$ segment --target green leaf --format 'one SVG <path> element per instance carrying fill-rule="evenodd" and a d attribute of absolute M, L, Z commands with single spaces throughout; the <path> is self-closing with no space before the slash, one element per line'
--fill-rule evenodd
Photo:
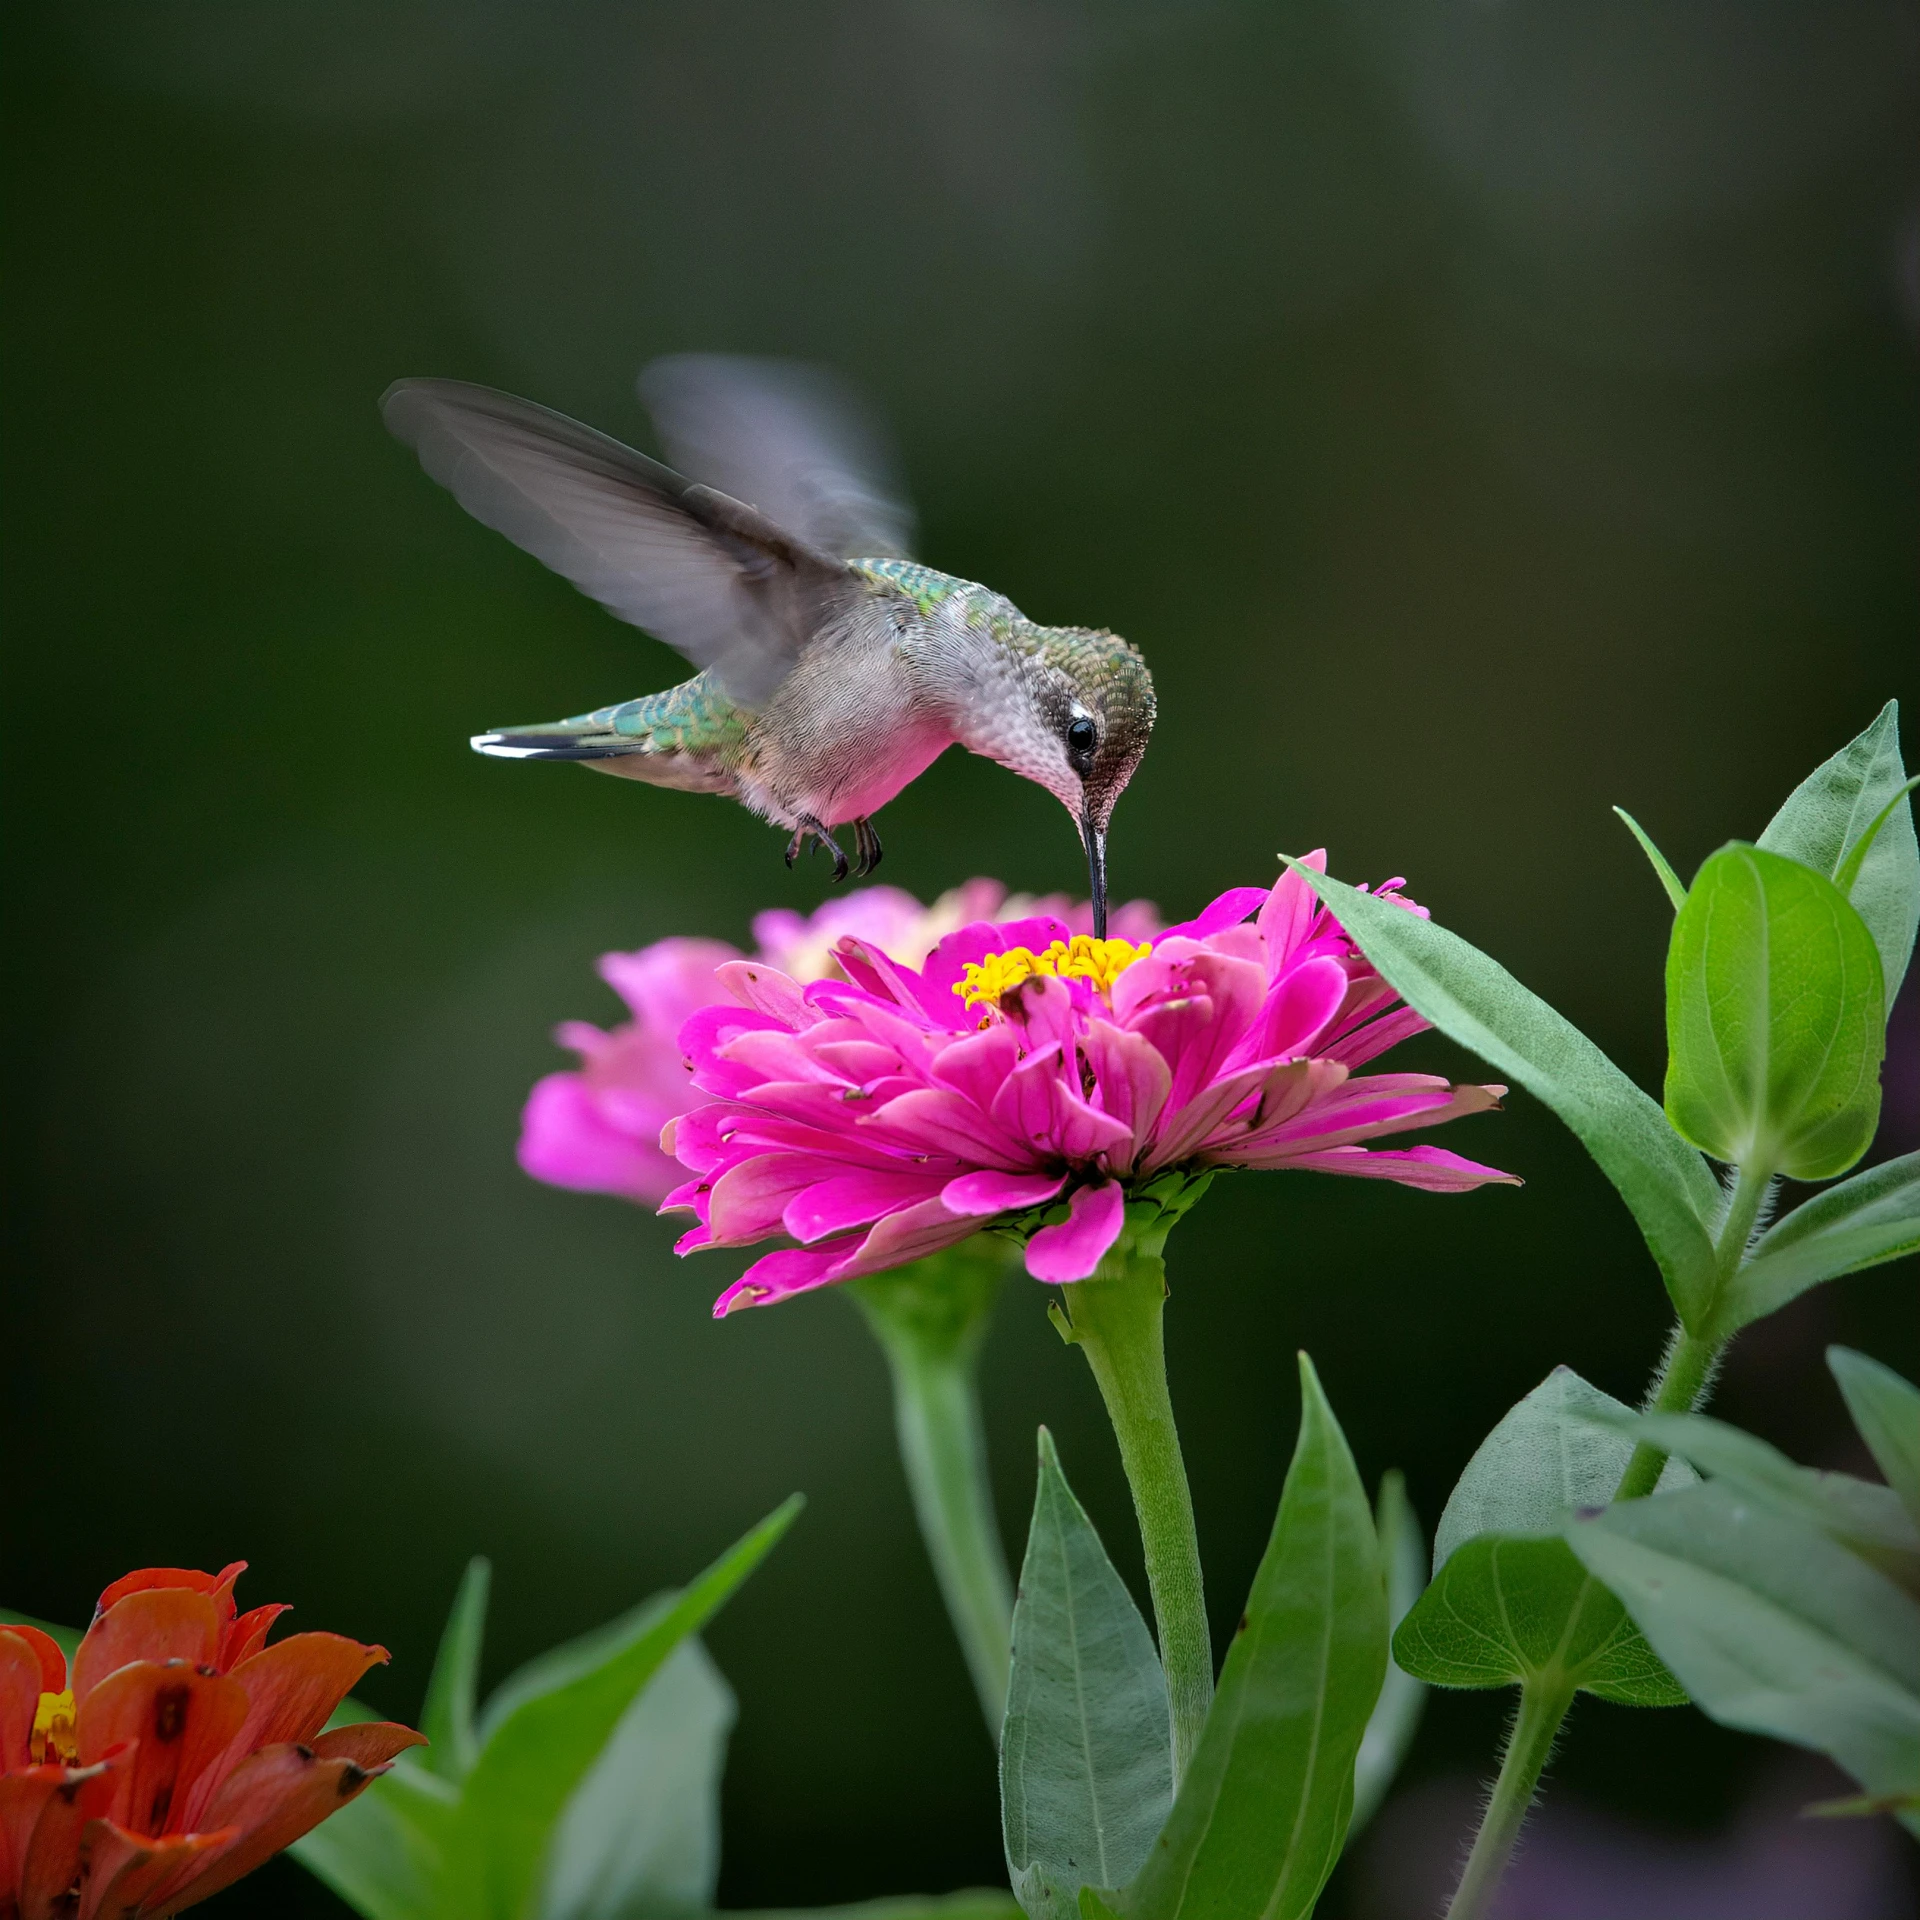
<path fill-rule="evenodd" d="M 1019 1909 L 1010 1895 L 1001 1889 L 971 1889 L 940 1896 L 895 1896 L 841 1906 L 788 1910 L 726 1911 L 725 1920 L 1017 1920 Z"/>
<path fill-rule="evenodd" d="M 1120 1903 L 1131 1920 L 1297 1920 L 1310 1913 L 1341 1849 L 1350 1820 L 1356 1754 L 1384 1676 L 1387 1634 L 1386 1593 L 1375 1526 L 1357 1470 L 1310 1363 L 1301 1355 L 1302 1424 L 1274 1526 L 1200 1742 L 1160 1841 Z"/>
<path fill-rule="evenodd" d="M 1670 1455 L 1684 1458 L 1724 1486 L 1766 1503 L 1777 1512 L 1815 1527 L 1881 1569 L 1910 1590 L 1920 1592 L 1920 1531 L 1893 1490 L 1838 1472 L 1821 1472 L 1800 1466 L 1757 1437 L 1721 1422 L 1695 1414 L 1630 1415 L 1615 1427 L 1631 1442 L 1648 1441 Z"/>
<path fill-rule="evenodd" d="M 1869 727 L 1801 783 L 1759 837 L 1758 846 L 1800 862 L 1836 881 L 1875 822 L 1907 781 L 1899 747 L 1897 702 L 1889 701 Z M 1908 809 L 1896 806 L 1870 845 L 1849 888 L 1843 889 L 1871 931 L 1882 961 L 1886 1004 L 1891 1006 L 1903 979 L 1920 921 L 1920 847 Z"/>
<path fill-rule="evenodd" d="M 1010 1874 L 1022 1905 L 1037 1920 L 1074 1920 L 1082 1885 L 1114 1886 L 1130 1880 L 1144 1862 L 1172 1804 L 1171 1738 L 1165 1677 L 1143 1618 L 1063 1476 L 1051 1436 L 1041 1427 L 1035 1503 L 1013 1620 L 1013 1656 L 1001 1752 L 1003 1832 Z"/>
<path fill-rule="evenodd" d="M 1652 865 L 1676 912 L 1684 905 L 1687 897 L 1686 890 L 1672 867 L 1649 836 L 1636 820 L 1622 808 L 1616 806 L 1612 809 L 1634 836 Z"/>
<path fill-rule="evenodd" d="M 540 1920 L 640 1920 L 640 1916 L 684 1914 L 712 1908 L 720 1861 L 720 1781 L 736 1706 L 731 1691 L 697 1638 L 684 1639 L 628 1709 L 562 1813 L 548 1852 Z"/>
<path fill-rule="evenodd" d="M 1561 1539 L 1483 1533 L 1466 1542 L 1449 1558 L 1393 1638 L 1393 1656 L 1404 1669 L 1437 1686 L 1480 1689 L 1533 1682 L 1550 1689 L 1572 1687 L 1624 1705 L 1656 1707 L 1685 1704 L 1687 1697 L 1637 1630 L 1617 1598 L 1583 1569 Z"/>
<path fill-rule="evenodd" d="M 1892 1581 L 1819 1529 L 1717 1481 L 1670 1494 L 1618 1504 L 1601 1515 L 1570 1521 L 1566 1537 L 1582 1562 L 1623 1601 L 1648 1639 L 1706 1713 L 1723 1724 L 1765 1733 L 1826 1752 L 1873 1794 L 1905 1794 L 1920 1789 L 1920 1605 Z"/>
<path fill-rule="evenodd" d="M 1574 1686 L 1626 1705 L 1683 1705 L 1685 1697 L 1638 1634 L 1615 1599 L 1584 1574 L 1559 1537 L 1568 1513 L 1609 1503 L 1633 1452 L 1633 1442 L 1591 1416 L 1630 1417 L 1628 1409 L 1562 1365 L 1508 1412 L 1475 1453 L 1451 1496 L 1436 1533 L 1434 1581 L 1394 1635 L 1394 1657 L 1405 1670 L 1435 1685 L 1480 1688 L 1536 1681 Z M 1683 1462 L 1668 1461 L 1661 1485 L 1685 1485 L 1695 1477 Z"/>
<path fill-rule="evenodd" d="M 288 1852 L 366 1920 L 441 1920 L 441 1888 L 448 1843 L 458 1816 L 459 1790 L 408 1755 L 367 1787 L 357 1798 L 292 1844 Z"/>
<path fill-rule="evenodd" d="M 1756 1242 L 1726 1286 L 1707 1328 L 1708 1337 L 1723 1341 L 1744 1326 L 1771 1313 L 1815 1284 L 1920 1250 L 1920 1152 L 1876 1165 L 1818 1194 L 1773 1224 Z"/>
<path fill-rule="evenodd" d="M 478 1555 L 468 1564 L 443 1633 L 425 1696 L 421 1726 L 430 1743 L 421 1758 L 431 1770 L 455 1782 L 465 1778 L 480 1752 L 475 1725 L 476 1686 L 490 1583 L 490 1563 Z"/>
<path fill-rule="evenodd" d="M 1390 1661 L 1356 1756 L 1354 1798 L 1347 1839 L 1348 1845 L 1377 1809 L 1397 1773 L 1419 1723 L 1426 1696 L 1426 1685 Z M 1427 1557 L 1419 1523 L 1406 1494 L 1403 1476 L 1396 1469 L 1383 1476 L 1376 1507 L 1376 1526 L 1387 1583 L 1389 1631 L 1395 1630 L 1422 1594 L 1427 1579 Z"/>
<path fill-rule="evenodd" d="M 1612 1499 L 1634 1446 L 1616 1430 L 1595 1424 L 1593 1414 L 1630 1417 L 1630 1410 L 1565 1366 L 1560 1366 L 1503 1417 L 1470 1459 L 1445 1508 L 1434 1539 L 1436 1574 L 1459 1547 L 1478 1533 L 1558 1537 L 1568 1509 L 1602 1507 Z M 1695 1477 L 1684 1464 L 1668 1463 L 1660 1485 L 1685 1485 Z"/>
<path fill-rule="evenodd" d="M 501 1688 L 482 1716 L 480 1755 L 465 1783 L 458 1827 L 449 1849 L 444 1910 L 449 1920 L 520 1920 L 529 1909 L 553 1831 L 561 1813 L 634 1699 L 679 1644 L 702 1626 L 750 1573 L 790 1524 L 802 1503 L 797 1495 L 762 1522 L 679 1595 L 643 1606 L 608 1628 L 535 1661 Z"/>
<path fill-rule="evenodd" d="M 1674 924 L 1667 964 L 1668 1069 L 1665 1094 L 1667 1116 L 1681 1136 L 1724 1162 L 1809 1180 L 1832 1178 L 1854 1164 L 1871 1141 L 1880 1106 L 1879 1068 L 1886 1040 L 1881 961 L 1868 926 L 1831 881 L 1795 860 L 1734 842 L 1704 863 Z"/>
<path fill-rule="evenodd" d="M 1705 1162 L 1669 1126 L 1659 1106 L 1627 1078 L 1587 1037 L 1487 956 L 1435 923 L 1289 861 L 1329 907 L 1383 977 L 1428 1021 L 1546 1103 L 1578 1136 L 1634 1214 L 1683 1321 L 1691 1328 L 1710 1306 L 1717 1277 L 1709 1228 L 1721 1205 L 1721 1189 Z"/>
<path fill-rule="evenodd" d="M 1893 1493 L 1899 1498 L 1916 1527 L 1920 1527 L 1920 1389 L 1889 1368 L 1863 1354 L 1834 1345 L 1827 1350 L 1828 1365 L 1841 1390 L 1855 1424 Z"/>

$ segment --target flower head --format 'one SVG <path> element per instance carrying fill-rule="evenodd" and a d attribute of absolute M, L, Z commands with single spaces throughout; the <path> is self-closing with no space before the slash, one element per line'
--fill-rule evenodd
<path fill-rule="evenodd" d="M 534 1086 L 524 1110 L 518 1156 L 524 1170 L 548 1184 L 657 1203 L 684 1179 L 685 1170 L 657 1144 L 665 1123 L 703 1099 L 677 1041 L 681 1026 L 694 1011 L 729 999 L 717 970 L 750 957 L 724 941 L 671 937 L 635 952 L 604 955 L 599 972 L 627 1003 L 633 1018 L 610 1032 L 580 1021 L 564 1023 L 555 1037 L 582 1057 L 579 1069 L 548 1075 Z M 1077 933 L 1091 929 L 1091 907 L 1062 898 L 1011 898 L 998 882 L 976 878 L 927 907 L 901 889 L 884 886 L 856 890 L 805 916 L 789 910 L 764 911 L 752 922 L 758 959 L 800 982 L 844 977 L 835 950 L 849 938 L 917 967 L 941 939 L 972 923 L 1047 914 Z M 1158 928 L 1154 909 L 1137 901 L 1115 911 L 1113 929 L 1142 940 Z"/>
<path fill-rule="evenodd" d="M 302 1633 L 268 1647 L 267 1634 L 285 1607 L 271 1604 L 236 1615 L 232 1592 L 243 1562 L 214 1575 L 184 1569 L 144 1569 L 108 1586 L 70 1665 L 52 1637 L 34 1627 L 0 1623 L 0 1913 L 156 1920 L 198 1903 L 263 1863 L 352 1798 L 422 1735 L 392 1723 L 363 1723 L 321 1731 L 343 1696 L 387 1651 L 327 1633 Z"/>
<path fill-rule="evenodd" d="M 1146 941 L 1087 939 L 1054 915 L 966 926 L 937 941 L 919 967 L 867 940 L 844 938 L 836 951 L 841 976 L 804 984 L 766 963 L 731 963 L 717 976 L 730 998 L 694 1013 L 679 1036 L 705 1103 L 669 1125 L 663 1140 L 694 1175 L 666 1203 L 699 1215 L 679 1249 L 745 1244 L 781 1233 L 799 1244 L 764 1255 L 718 1302 L 718 1313 L 902 1264 L 994 1224 L 1030 1226 L 1025 1262 L 1034 1278 L 1062 1283 L 1090 1276 L 1121 1231 L 1126 1200 L 1166 1174 L 1224 1167 L 1296 1168 L 1385 1179 L 1434 1191 L 1459 1191 L 1512 1177 L 1428 1145 L 1379 1150 L 1360 1143 L 1493 1107 L 1506 1089 L 1355 1070 L 1428 1023 L 1401 1002 L 1304 882 L 1290 870 L 1270 889 L 1234 888 L 1195 919 Z M 1378 893 L 1418 914 L 1391 880 Z"/>

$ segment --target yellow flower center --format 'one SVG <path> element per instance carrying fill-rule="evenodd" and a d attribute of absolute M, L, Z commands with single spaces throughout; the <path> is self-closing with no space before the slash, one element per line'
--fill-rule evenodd
<path fill-rule="evenodd" d="M 1075 935 L 1070 943 L 1056 940 L 1040 955 L 1025 947 L 1013 947 L 966 966 L 963 979 L 952 988 L 969 1009 L 986 1002 L 998 1003 L 1005 994 L 1032 977 L 1087 978 L 1105 995 L 1119 974 L 1151 951 L 1150 942 L 1136 946 L 1124 939 L 1099 940 L 1087 935 Z"/>
<path fill-rule="evenodd" d="M 74 1697 L 70 1690 L 57 1693 L 44 1691 L 39 1696 L 30 1742 L 30 1760 L 32 1764 L 76 1764 L 78 1756 Z"/>

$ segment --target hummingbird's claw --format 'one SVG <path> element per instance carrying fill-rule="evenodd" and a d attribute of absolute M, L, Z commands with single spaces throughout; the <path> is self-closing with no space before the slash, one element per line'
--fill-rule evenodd
<path fill-rule="evenodd" d="M 803 815 L 787 850 L 787 864 L 791 867 L 805 841 L 810 838 L 829 852 L 833 859 L 835 882 L 842 882 L 847 878 L 849 871 L 849 859 L 822 822 L 811 816 Z"/>
<path fill-rule="evenodd" d="M 875 870 L 883 857 L 883 849 L 878 835 L 868 818 L 863 816 L 852 821 L 855 836 L 857 857 L 854 871 L 857 877 L 864 877 Z"/>

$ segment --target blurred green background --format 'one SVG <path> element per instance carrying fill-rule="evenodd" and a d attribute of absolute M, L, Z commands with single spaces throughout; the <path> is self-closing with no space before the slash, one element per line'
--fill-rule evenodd
<path fill-rule="evenodd" d="M 80 1 L 12 13 L 4 72 L 9 1154 L 0 1594 L 71 1622 L 129 1565 L 252 1559 L 246 1594 L 394 1649 L 366 1696 L 411 1716 L 460 1566 L 484 1549 L 498 1569 L 488 1676 L 692 1570 L 794 1487 L 806 1519 L 710 1635 L 743 1703 L 727 1790 L 727 1902 L 817 1901 L 999 1877 L 993 1760 L 909 1521 L 877 1350 L 832 1296 L 711 1323 L 724 1260 L 673 1261 L 668 1227 L 623 1204 L 538 1189 L 512 1163 L 517 1111 L 561 1016 L 614 1017 L 594 956 L 676 931 L 741 938 L 756 907 L 822 899 L 824 866 L 786 873 L 775 832 L 718 802 L 474 757 L 469 732 L 586 708 L 678 679 L 678 662 L 469 521 L 380 430 L 374 398 L 403 373 L 486 380 L 640 438 L 634 371 L 658 352 L 707 348 L 813 357 L 864 382 L 896 425 L 932 563 L 993 583 L 1039 619 L 1113 625 L 1148 653 L 1162 694 L 1157 740 L 1115 823 L 1114 888 L 1180 913 L 1314 845 L 1349 879 L 1393 874 L 1657 1085 L 1665 899 L 1607 806 L 1629 805 L 1681 868 L 1761 824 L 1792 784 L 1897 693 L 1920 731 L 1913 552 L 1920 236 L 1912 167 L 1914 16 L 1883 4 L 1005 4 L 912 0 L 829 6 Z M 1612 1193 L 1550 1116 L 1524 1098 L 1445 1139 L 1529 1181 L 1454 1200 L 1281 1175 L 1224 1181 L 1172 1246 L 1171 1360 L 1222 1641 L 1265 1538 L 1297 1417 L 1291 1352 L 1310 1348 L 1368 1475 L 1402 1464 L 1429 1529 L 1477 1439 L 1558 1360 L 1633 1398 L 1665 1326 L 1658 1279 Z M 1719 1406 L 1809 1459 L 1849 1461 L 1820 1346 L 1838 1338 L 1920 1371 L 1913 1261 L 1829 1286 L 1738 1343 Z M 1003 1523 L 1021 1539 L 1040 1419 L 1124 1566 L 1139 1571 L 1123 1481 L 1088 1378 L 1023 1282 L 1005 1300 L 986 1380 Z M 886 812 L 887 879 L 928 896 L 978 871 L 1033 890 L 1081 884 L 1072 826 L 1039 790 L 954 754 Z M 1731 1818 L 1769 1753 L 1698 1718 L 1582 1704 L 1552 1790 L 1675 1833 Z M 1484 1769 L 1504 1703 L 1476 1694 L 1433 1702 L 1408 1780 Z M 1920 1145 L 1920 1024 L 1910 995 L 1897 1023 L 1880 1154 Z M 222 1902 L 226 1914 L 341 1911 L 285 1861 Z M 1323 1911 L 1373 1911 L 1351 1868 Z M 1466 1065 L 1433 1039 L 1408 1064 Z"/>

